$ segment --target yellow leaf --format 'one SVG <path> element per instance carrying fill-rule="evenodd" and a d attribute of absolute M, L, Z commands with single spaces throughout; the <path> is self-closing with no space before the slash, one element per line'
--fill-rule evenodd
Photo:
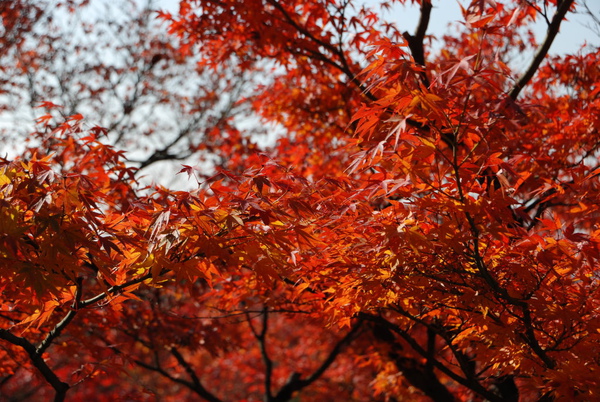
<path fill-rule="evenodd" d="M 428 147 L 433 148 L 435 148 L 435 144 L 427 139 L 423 137 L 419 137 L 420 141 L 425 145 Z"/>
<path fill-rule="evenodd" d="M 438 96 L 430 93 L 431 94 L 426 94 L 425 97 L 428 101 L 433 102 L 441 101 L 443 99 Z"/>

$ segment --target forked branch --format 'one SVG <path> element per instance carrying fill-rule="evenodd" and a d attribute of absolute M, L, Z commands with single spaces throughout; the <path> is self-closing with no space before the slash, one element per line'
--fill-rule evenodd
<path fill-rule="evenodd" d="M 286 383 L 272 400 L 275 402 L 282 402 L 289 401 L 293 396 L 293 394 L 308 386 L 321 377 L 336 359 L 346 346 L 347 346 L 353 341 L 362 325 L 363 319 L 359 318 L 348 333 L 336 343 L 326 358 L 316 370 L 306 379 L 302 379 L 300 374 L 295 372 L 291 375 Z"/>

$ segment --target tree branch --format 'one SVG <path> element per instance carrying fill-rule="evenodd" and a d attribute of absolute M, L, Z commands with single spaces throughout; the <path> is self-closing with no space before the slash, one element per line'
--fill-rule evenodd
<path fill-rule="evenodd" d="M 79 303 L 79 308 L 83 308 L 100 301 L 108 297 L 109 295 L 117 293 L 130 286 L 143 282 L 148 279 L 152 279 L 152 275 L 150 272 L 142 276 L 131 280 L 122 284 L 110 287 L 107 291 L 97 295 L 93 297 Z"/>
<path fill-rule="evenodd" d="M 71 309 L 65 316 L 47 335 L 37 348 L 25 338 L 16 336 L 7 330 L 0 329 L 0 338 L 5 340 L 24 349 L 29 356 L 33 364 L 43 376 L 46 380 L 56 391 L 55 401 L 63 401 L 70 386 L 59 379 L 46 363 L 42 357 L 43 353 L 52 345 L 52 343 L 71 322 L 74 318 L 78 311 L 81 300 L 83 278 L 77 278 L 75 296 Z"/>
<path fill-rule="evenodd" d="M 403 32 L 403 36 L 407 42 L 412 55 L 415 62 L 421 66 L 426 68 L 426 64 L 424 48 L 424 39 L 429 24 L 432 7 L 432 4 L 430 0 L 423 0 L 421 4 L 421 10 L 420 19 L 414 36 L 407 32 Z M 420 75 L 424 85 L 429 89 L 430 83 L 424 69 L 420 74 Z"/>
<path fill-rule="evenodd" d="M 411 385 L 420 390 L 435 402 L 452 402 L 456 400 L 454 396 L 442 382 L 441 382 L 433 371 L 429 371 L 426 366 L 419 362 L 417 359 L 404 357 L 392 351 L 388 353 L 398 369 Z"/>
<path fill-rule="evenodd" d="M 559 31 L 560 25 L 571 6 L 574 2 L 574 0 L 563 0 L 559 5 L 557 10 L 552 19 L 547 31 L 546 37 L 536 53 L 532 62 L 526 71 L 510 91 L 509 96 L 513 101 L 517 99 L 521 91 L 529 82 L 533 78 L 541 63 L 547 54 L 555 38 Z"/>
<path fill-rule="evenodd" d="M 150 371 L 156 372 L 173 382 L 183 385 L 193 391 L 201 397 L 210 402 L 222 402 L 219 398 L 214 395 L 204 388 L 188 363 L 183 358 L 176 348 L 171 348 L 171 352 L 177 360 L 185 369 L 192 378 L 192 382 L 181 378 L 176 378 L 163 369 L 158 362 L 158 355 L 155 356 L 156 364 L 152 365 L 138 359 L 132 358 L 131 361 L 137 365 Z M 116 347 L 111 345 L 109 349 L 113 350 L 116 354 L 125 355 L 122 351 Z M 135 339 L 143 344 L 146 343 L 136 337 Z"/>
<path fill-rule="evenodd" d="M 54 402 L 60 402 L 64 401 L 66 394 L 70 387 L 67 383 L 61 381 L 58 377 L 46 363 L 39 353 L 37 353 L 36 347 L 25 338 L 14 335 L 9 331 L 4 329 L 0 329 L 0 339 L 3 339 L 13 344 L 22 348 L 29 356 L 33 364 L 38 370 L 49 384 L 53 387 L 56 392 Z"/>
<path fill-rule="evenodd" d="M 201 383 L 195 372 L 191 366 L 183 357 L 177 349 L 176 347 L 171 348 L 171 352 L 178 362 L 186 371 L 192 380 L 194 386 L 194 390 L 198 395 L 207 400 L 211 402 L 220 402 L 220 400 L 206 389 Z"/>
<path fill-rule="evenodd" d="M 308 386 L 321 377 L 324 373 L 331 365 L 342 351 L 344 347 L 351 343 L 363 322 L 363 318 L 359 318 L 357 322 L 352 327 L 350 331 L 341 339 L 337 342 L 326 358 L 315 372 L 306 379 L 301 379 L 301 374 L 294 372 L 292 374 L 286 383 L 272 400 L 275 402 L 283 402 L 288 401 L 292 398 L 294 393 Z"/>
<path fill-rule="evenodd" d="M 434 359 L 429 361 L 434 367 L 456 382 L 474 391 L 488 400 L 496 402 L 501 402 L 501 399 L 492 392 L 491 392 L 482 386 L 477 382 L 473 382 L 472 379 L 463 377 L 451 370 L 437 359 Z M 397 334 L 408 343 L 413 350 L 426 359 L 428 355 L 428 351 L 424 348 L 406 331 L 401 328 L 397 325 L 380 316 L 373 315 L 365 313 L 359 313 L 360 316 L 369 321 L 379 324 Z"/>
<path fill-rule="evenodd" d="M 40 344 L 36 349 L 36 353 L 41 356 L 44 352 L 61 333 L 64 328 L 72 321 L 77 313 L 79 308 L 79 304 L 81 300 L 82 292 L 82 286 L 83 278 L 79 277 L 81 278 L 77 278 L 75 296 L 71 309 L 59 323 L 49 332 L 44 340 Z"/>
<path fill-rule="evenodd" d="M 268 309 L 265 305 L 263 309 L 263 317 L 262 326 L 260 332 L 256 331 L 251 321 L 249 314 L 247 314 L 248 323 L 254 336 L 258 340 L 262 358 L 265 365 L 265 400 L 269 402 L 273 401 L 272 388 L 272 377 L 273 363 L 268 354 L 266 347 L 266 336 L 268 329 Z"/>
<path fill-rule="evenodd" d="M 82 278 L 79 278 L 76 284 L 77 288 L 72 308 L 62 320 L 50 331 L 46 337 L 37 348 L 25 338 L 14 335 L 9 331 L 4 329 L 0 329 L 0 338 L 5 340 L 24 349 L 29 356 L 33 364 L 39 371 L 46 380 L 56 390 L 55 401 L 58 402 L 63 401 L 70 386 L 59 379 L 46 363 L 42 357 L 43 354 L 52 343 L 61 333 L 68 324 L 73 320 L 79 309 L 84 308 L 106 298 L 111 294 L 119 292 L 128 287 L 142 282 L 153 277 L 150 272 L 143 276 L 124 283 L 120 285 L 113 286 L 105 292 L 81 302 L 82 292 Z"/>
<path fill-rule="evenodd" d="M 537 339 L 533 326 L 533 321 L 528 303 L 524 301 L 511 296 L 506 289 L 502 287 L 489 271 L 479 251 L 480 244 L 479 241 L 479 231 L 473 218 L 469 212 L 466 212 L 465 215 L 470 226 L 473 237 L 473 253 L 472 257 L 479 272 L 485 281 L 492 289 L 497 296 L 514 306 L 520 308 L 523 314 L 522 321 L 525 329 L 525 333 L 518 333 L 525 342 L 543 362 L 548 368 L 552 369 L 557 365 L 548 355 Z"/>

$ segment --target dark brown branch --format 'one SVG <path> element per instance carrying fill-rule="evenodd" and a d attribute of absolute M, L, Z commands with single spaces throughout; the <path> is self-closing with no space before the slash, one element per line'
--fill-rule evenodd
<path fill-rule="evenodd" d="M 525 329 L 525 333 L 518 333 L 519 335 L 548 368 L 554 368 L 556 364 L 548 355 L 537 339 L 533 326 L 533 320 L 530 313 L 529 304 L 525 301 L 511 296 L 506 289 L 502 287 L 490 272 L 479 250 L 480 246 L 480 232 L 474 218 L 469 212 L 465 212 L 465 216 L 470 228 L 472 235 L 472 253 L 471 257 L 479 273 L 498 298 L 502 299 L 521 310 L 523 315 L 521 319 Z M 465 202 L 463 191 L 460 185 L 461 181 L 459 170 L 455 163 L 454 169 L 457 184 L 459 182 L 458 189 L 461 202 Z"/>
<path fill-rule="evenodd" d="M 42 355 L 52 343 L 61 333 L 68 324 L 73 320 L 79 309 L 84 308 L 106 298 L 111 294 L 117 293 L 128 287 L 142 282 L 153 277 L 150 273 L 143 276 L 124 283 L 120 285 L 113 286 L 105 292 L 81 302 L 82 292 L 82 279 L 79 279 L 76 285 L 77 289 L 72 307 L 65 317 L 50 331 L 46 337 L 37 348 L 25 338 L 19 337 L 13 334 L 9 330 L 0 329 L 0 338 L 5 340 L 24 349 L 29 356 L 33 364 L 47 381 L 56 391 L 55 401 L 63 401 L 70 386 L 66 383 L 62 382 L 50 368 L 43 359 Z"/>
<path fill-rule="evenodd" d="M 542 16 L 547 24 L 548 26 L 551 23 L 549 19 L 548 20 L 547 5 L 547 1 L 544 2 L 544 8 L 543 10 L 534 3 L 533 1 L 529 0 L 525 0 L 526 3 L 535 10 L 536 10 L 538 14 L 542 15 Z"/>
<path fill-rule="evenodd" d="M 278 0 L 267 0 L 269 4 L 270 4 L 274 7 L 280 12 L 290 25 L 300 33 L 318 45 L 328 50 L 333 54 L 338 54 L 338 51 L 335 46 L 328 42 L 326 42 L 314 36 L 309 30 L 302 26 L 296 21 L 290 15 L 280 3 Z"/>
<path fill-rule="evenodd" d="M 433 372 L 433 362 L 435 354 L 435 349 L 436 337 L 437 335 L 433 328 L 427 327 L 427 357 L 425 369 L 429 372 Z"/>
<path fill-rule="evenodd" d="M 175 347 L 171 348 L 171 352 L 178 362 L 186 371 L 192 380 L 194 386 L 193 389 L 198 395 L 207 400 L 213 402 L 219 402 L 220 400 L 206 389 L 202 384 L 191 366 L 183 357 Z"/>
<path fill-rule="evenodd" d="M 288 401 L 292 398 L 294 393 L 308 386 L 321 377 L 336 359 L 343 349 L 352 342 L 363 322 L 363 318 L 359 318 L 357 322 L 352 327 L 350 331 L 341 339 L 337 342 L 326 358 L 315 372 L 306 379 L 302 379 L 300 374 L 294 372 L 283 387 L 279 391 L 272 401 L 277 402 L 283 402 Z"/>
<path fill-rule="evenodd" d="M 52 343 L 61 333 L 68 324 L 73 320 L 79 309 L 79 304 L 81 300 L 82 292 L 82 286 L 83 278 L 78 278 L 76 284 L 75 298 L 71 307 L 71 309 L 59 323 L 49 332 L 44 340 L 40 344 L 36 349 L 36 353 L 41 356 L 45 351 Z"/>
<path fill-rule="evenodd" d="M 435 402 L 451 402 L 455 401 L 455 397 L 448 389 L 438 378 L 433 371 L 429 371 L 426 366 L 414 359 L 404 357 L 392 351 L 389 355 L 398 369 L 410 384 L 421 391 Z"/>
<path fill-rule="evenodd" d="M 266 347 L 266 337 L 268 329 L 268 307 L 263 307 L 263 318 L 260 332 L 256 331 L 251 321 L 249 314 L 247 315 L 248 323 L 254 336 L 258 340 L 262 358 L 265 365 L 265 401 L 269 402 L 273 401 L 272 388 L 272 379 L 273 363 L 268 354 Z"/>
<path fill-rule="evenodd" d="M 169 380 L 183 385 L 197 393 L 198 393 L 193 383 L 189 381 L 179 378 L 174 377 L 162 368 L 158 366 L 151 365 L 140 360 L 134 359 L 134 363 L 148 370 L 157 372 Z M 215 397 L 212 399 L 204 398 L 212 402 L 221 402 L 221 400 Z"/>
<path fill-rule="evenodd" d="M 540 344 L 535 335 L 533 325 L 533 321 L 529 307 L 529 305 L 525 303 L 522 307 L 523 315 L 523 321 L 525 329 L 525 334 L 519 334 L 523 340 L 527 343 L 534 352 L 543 362 L 548 368 L 553 369 L 556 367 L 556 363 L 549 357 L 544 348 Z"/>
<path fill-rule="evenodd" d="M 548 28 L 545 40 L 544 41 L 537 51 L 532 62 L 526 71 L 510 91 L 509 96 L 512 100 L 516 100 L 522 90 L 534 76 L 543 60 L 547 54 L 555 38 L 559 31 L 561 23 L 574 1 L 575 0 L 563 0 L 559 5 L 557 10 Z"/>
<path fill-rule="evenodd" d="M 472 257 L 477 268 L 482 277 L 498 297 L 521 309 L 523 315 L 522 320 L 525 330 L 524 334 L 519 334 L 526 343 L 548 368 L 554 368 L 556 364 L 548 355 L 539 342 L 535 334 L 533 327 L 533 321 L 530 313 L 529 304 L 524 301 L 511 296 L 506 289 L 499 284 L 489 271 L 479 251 L 480 244 L 479 241 L 479 231 L 475 222 L 470 213 L 466 212 L 465 215 L 470 226 L 473 238 L 473 253 Z"/>
<path fill-rule="evenodd" d="M 420 19 L 414 36 L 407 32 L 403 32 L 403 36 L 407 42 L 415 63 L 416 63 L 424 68 L 426 64 L 424 48 L 424 39 L 429 24 L 432 7 L 431 0 L 424 0 L 421 4 L 421 10 Z M 425 87 L 429 88 L 430 84 L 424 69 L 420 75 Z"/>
<path fill-rule="evenodd" d="M 190 374 L 190 369 L 193 374 L 192 381 L 174 377 L 161 367 L 158 360 L 158 355 L 155 355 L 155 364 L 153 365 L 137 359 L 133 358 L 130 360 L 137 365 L 150 371 L 156 372 L 173 382 L 183 385 L 191 390 L 209 402 L 222 402 L 221 400 L 204 388 L 190 366 L 183 358 L 175 348 L 171 348 L 171 352 L 181 365 L 182 364 L 187 373 Z M 125 354 L 118 348 L 112 345 L 110 347 L 116 354 L 123 355 Z M 128 334 L 145 346 L 150 347 L 150 345 L 138 338 L 130 334 Z M 106 344 L 106 340 L 102 339 L 105 342 Z"/>
<path fill-rule="evenodd" d="M 263 310 L 251 310 L 237 311 L 233 310 L 230 312 L 226 312 L 230 310 L 219 309 L 215 307 L 212 307 L 213 310 L 219 311 L 223 311 L 225 313 L 218 315 L 202 315 L 196 316 L 176 314 L 177 313 L 171 313 L 171 316 L 183 319 L 192 320 L 196 320 L 215 319 L 215 320 L 228 318 L 235 317 L 243 315 L 254 314 L 261 315 Z M 273 309 L 268 311 L 271 313 L 296 314 L 304 314 L 309 315 L 313 313 L 309 311 L 288 309 Z M 304 289 L 308 292 L 311 292 L 307 289 Z M 316 293 L 313 290 L 312 293 Z"/>
<path fill-rule="evenodd" d="M 75 298 L 70 310 L 66 315 L 47 335 L 37 348 L 24 338 L 16 336 L 6 330 L 0 330 L 0 338 L 4 339 L 14 344 L 23 348 L 28 354 L 33 364 L 39 371 L 50 385 L 56 390 L 55 401 L 63 401 L 67 392 L 70 387 L 68 384 L 61 381 L 45 362 L 42 355 L 52 343 L 71 322 L 74 318 L 78 311 L 81 300 L 83 278 L 78 278 L 76 285 Z"/>
<path fill-rule="evenodd" d="M 79 308 L 83 308 L 103 300 L 109 296 L 109 295 L 118 293 L 129 287 L 145 281 L 146 280 L 152 278 L 152 273 L 148 273 L 142 276 L 131 280 L 122 284 L 110 287 L 107 291 L 97 295 L 93 297 L 79 303 Z"/>
<path fill-rule="evenodd" d="M 328 356 L 321 365 L 306 381 L 308 385 L 313 382 L 320 378 L 323 374 L 328 368 L 335 360 L 344 347 L 352 341 L 355 335 L 361 326 L 362 322 L 362 319 L 359 319 L 358 321 L 351 329 L 333 348 Z"/>
<path fill-rule="evenodd" d="M 498 378 L 494 383 L 494 385 L 498 392 L 505 402 L 519 402 L 519 390 L 514 381 L 514 376 L 510 375 L 506 375 Z"/>
<path fill-rule="evenodd" d="M 66 394 L 70 387 L 67 383 L 61 381 L 58 377 L 46 363 L 39 353 L 37 353 L 36 347 L 25 338 L 14 335 L 9 331 L 4 329 L 0 329 L 0 339 L 3 339 L 13 344 L 22 348 L 29 356 L 33 364 L 42 375 L 47 382 L 53 387 L 56 392 L 54 402 L 60 402 L 64 401 Z"/>
<path fill-rule="evenodd" d="M 454 356 L 467 381 L 470 383 L 469 387 L 474 390 L 485 390 L 477 378 L 475 370 L 475 362 L 457 347 L 453 342 L 456 332 L 450 331 L 443 326 L 436 323 L 431 323 L 424 320 L 411 314 L 397 305 L 393 310 L 399 313 L 405 317 L 427 328 L 428 339 L 427 344 L 427 349 L 423 349 L 428 353 L 425 367 L 426 371 L 422 372 L 420 376 L 426 376 L 431 378 L 431 383 L 436 378 L 433 369 L 435 358 L 433 350 L 430 350 L 430 342 L 434 334 L 439 336 L 443 339 L 447 346 Z M 443 390 L 439 388 L 435 393 L 439 400 L 444 400 L 443 396 Z M 431 390 L 421 388 L 427 394 Z M 415 381 L 415 386 L 419 387 L 419 383 Z"/>
<path fill-rule="evenodd" d="M 434 359 L 430 361 L 434 367 L 456 382 L 472 390 L 490 401 L 494 401 L 501 402 L 501 399 L 493 393 L 482 386 L 478 382 L 474 382 L 473 379 L 463 377 L 451 370 L 437 359 Z M 424 348 L 411 336 L 404 330 L 397 325 L 390 322 L 381 316 L 377 316 L 365 313 L 359 313 L 362 318 L 380 325 L 399 335 L 415 352 L 426 358 L 428 355 L 428 351 Z"/>

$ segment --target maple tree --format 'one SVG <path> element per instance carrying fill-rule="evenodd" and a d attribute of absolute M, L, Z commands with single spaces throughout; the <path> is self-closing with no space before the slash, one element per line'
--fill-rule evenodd
<path fill-rule="evenodd" d="M 40 119 L 32 144 L 15 160 L 3 160 L 0 172 L 0 267 L 3 276 L 0 315 L 1 392 L 18 400 L 30 397 L 131 399 L 286 400 L 594 400 L 599 393 L 600 299 L 597 265 L 600 258 L 598 137 L 600 92 L 599 49 L 588 46 L 565 56 L 547 56 L 563 21 L 580 6 L 572 0 L 516 1 L 475 0 L 462 6 L 462 28 L 441 38 L 444 46 L 437 53 L 431 49 L 428 23 L 435 9 L 430 1 L 413 1 L 421 10 L 415 33 L 404 32 L 371 7 L 347 0 L 282 1 L 274 0 L 182 0 L 178 14 L 158 13 L 178 45 L 165 45 L 175 58 L 192 59 L 203 69 L 254 74 L 273 66 L 268 79 L 240 100 L 267 122 L 277 123 L 284 132 L 272 147 L 233 146 L 244 134 L 234 124 L 208 124 L 215 145 L 189 147 L 185 152 L 209 151 L 228 161 L 210 176 L 187 164 L 179 172 L 199 185 L 191 192 L 139 186 L 138 170 L 110 140 L 107 130 L 88 123 L 77 109 L 64 114 L 50 100 L 42 104 L 50 117 Z M 518 73 L 510 67 L 515 51 L 536 50 L 530 64 Z M 538 41 L 528 30 L 537 18 L 546 21 L 546 35 Z M 410 2 L 380 2 L 383 8 Z"/>

